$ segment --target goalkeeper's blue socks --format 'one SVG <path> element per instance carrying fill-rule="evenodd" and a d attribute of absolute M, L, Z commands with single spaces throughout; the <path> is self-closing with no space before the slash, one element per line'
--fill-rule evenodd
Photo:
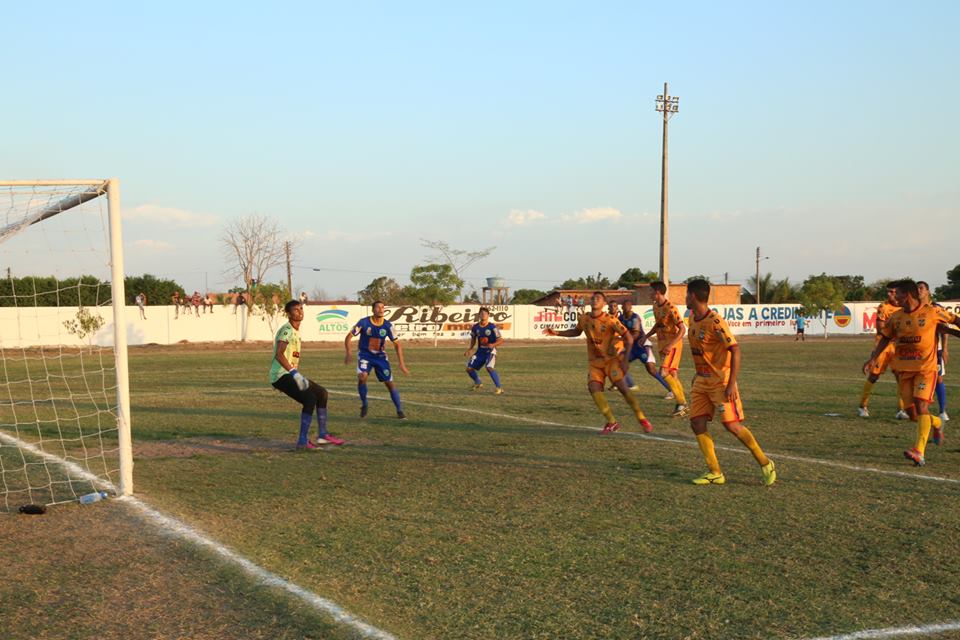
<path fill-rule="evenodd" d="M 363 406 L 367 406 L 367 384 L 364 382 L 358 382 L 358 391 L 361 402 Z"/>
<path fill-rule="evenodd" d="M 631 376 L 629 375 L 631 374 L 626 374 L 624 378 L 627 387 L 631 388 L 635 386 Z"/>
<path fill-rule="evenodd" d="M 495 369 L 489 368 L 487 370 L 491 378 L 495 385 L 498 390 L 501 386 L 501 384 L 499 376 Z"/>
<path fill-rule="evenodd" d="M 297 446 L 300 447 L 306 446 L 308 442 L 308 437 L 310 426 L 312 422 L 312 413 L 302 412 L 301 414 L 300 431 Z"/>
<path fill-rule="evenodd" d="M 947 404 L 946 399 L 946 392 L 945 383 L 941 380 L 936 384 L 935 389 L 936 396 L 939 406 L 941 414 L 945 413 Z"/>
<path fill-rule="evenodd" d="M 672 390 L 670 386 L 667 382 L 659 372 L 657 372 L 654 377 L 666 390 L 672 392 Z"/>
<path fill-rule="evenodd" d="M 317 416 L 319 432 L 319 437 L 324 439 L 328 435 L 327 424 L 327 407 L 322 407 L 317 409 Z"/>
<path fill-rule="evenodd" d="M 398 412 L 402 412 L 402 409 L 399 391 L 395 388 L 390 389 L 390 397 Z"/>
<path fill-rule="evenodd" d="M 476 370 L 468 369 L 467 371 L 470 377 L 475 385 L 480 385 L 481 381 Z"/>

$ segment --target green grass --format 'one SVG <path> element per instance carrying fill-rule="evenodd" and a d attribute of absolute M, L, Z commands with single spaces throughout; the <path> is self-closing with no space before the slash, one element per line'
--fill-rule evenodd
<path fill-rule="evenodd" d="M 879 627 L 960 619 L 960 558 L 952 551 L 960 531 L 960 485 L 807 462 L 796 457 L 960 480 L 960 437 L 928 450 L 928 466 L 915 472 L 901 457 L 913 440 L 914 424 L 895 421 L 894 384 L 878 383 L 871 406 L 876 419 L 860 420 L 855 413 L 863 378 L 858 371 L 872 344 L 870 340 L 744 340 L 741 385 L 748 425 L 779 467 L 779 484 L 764 488 L 756 463 L 720 425 L 711 426 L 728 482 L 724 487 L 695 487 L 688 482 L 704 468 L 686 421 L 669 418 L 662 388 L 637 367 L 642 403 L 663 441 L 639 437 L 629 410 L 614 393 L 610 404 L 630 433 L 601 437 L 591 430 L 603 424 L 586 392 L 583 344 L 507 345 L 497 360 L 507 394 L 469 393 L 461 347 L 408 347 L 411 376 L 398 378 L 409 420 L 397 421 L 389 401 L 374 400 L 367 420 L 358 419 L 354 372 L 339 350 L 306 344 L 301 371 L 331 389 L 330 428 L 351 444 L 311 455 L 291 452 L 298 421 L 297 405 L 266 384 L 269 349 L 184 347 L 130 351 L 137 493 L 151 504 L 191 524 L 258 563 L 404 638 L 745 638 L 802 637 Z M 689 387 L 690 357 L 686 352 L 681 376 Z M 386 398 L 382 385 L 371 384 L 371 396 Z M 947 392 L 956 403 L 960 389 L 951 384 Z"/>

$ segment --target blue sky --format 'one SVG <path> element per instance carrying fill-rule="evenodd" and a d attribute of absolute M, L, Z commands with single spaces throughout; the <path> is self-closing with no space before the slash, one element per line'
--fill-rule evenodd
<path fill-rule="evenodd" d="M 352 294 L 378 274 L 404 274 L 428 256 L 418 238 L 440 239 L 465 249 L 497 246 L 491 257 L 469 269 L 470 282 L 499 273 L 515 287 L 547 288 L 568 277 L 600 272 L 614 277 L 632 265 L 655 271 L 658 258 L 660 123 L 653 103 L 665 80 L 680 99 L 680 114 L 670 122 L 671 274 L 675 280 L 697 273 L 741 282 L 753 272 L 754 247 L 770 257 L 763 270 L 798 280 L 820 271 L 863 274 L 868 280 L 909 274 L 937 285 L 960 259 L 960 182 L 956 24 L 960 23 L 960 4 L 950 2 L 740 3 L 487 3 L 470 7 L 447 3 L 94 3 L 50 5 L 43 13 L 27 4 L 6 7 L 0 37 L 8 68 L 0 110 L 4 124 L 0 177 L 119 177 L 122 182 L 128 272 L 176 277 L 187 288 L 226 289 L 218 237 L 225 221 L 254 212 L 273 216 L 302 243 L 295 263 L 326 270 L 296 269 L 295 288 Z"/>

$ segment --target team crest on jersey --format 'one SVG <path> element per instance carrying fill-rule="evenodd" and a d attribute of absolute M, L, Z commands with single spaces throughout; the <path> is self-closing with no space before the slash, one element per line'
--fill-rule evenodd
<path fill-rule="evenodd" d="M 492 333 L 491 332 L 488 328 L 484 333 L 488 336 Z"/>
<path fill-rule="evenodd" d="M 702 341 L 705 339 L 705 331 L 702 329 L 701 329 L 698 334 L 698 338 L 701 342 Z"/>
<path fill-rule="evenodd" d="M 368 336 L 372 335 L 372 329 L 369 327 L 367 327 L 365 333 Z"/>
<path fill-rule="evenodd" d="M 918 321 L 919 328 L 920 327 L 924 327 L 926 323 L 926 318 L 920 318 Z"/>
<path fill-rule="evenodd" d="M 386 335 L 386 330 L 381 328 L 379 331 L 379 335 L 382 337 Z"/>

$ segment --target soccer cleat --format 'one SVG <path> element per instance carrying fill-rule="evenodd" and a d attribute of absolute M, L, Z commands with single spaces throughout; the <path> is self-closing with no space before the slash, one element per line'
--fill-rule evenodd
<path fill-rule="evenodd" d="M 605 435 L 618 431 L 621 427 L 620 423 L 615 421 L 608 423 L 601 429 L 600 434 Z"/>
<path fill-rule="evenodd" d="M 910 418 L 909 414 L 905 410 L 901 409 L 895 414 L 895 419 L 900 420 L 909 420 Z"/>
<path fill-rule="evenodd" d="M 324 438 L 327 444 L 338 446 L 345 444 L 345 441 L 330 435 L 328 435 Z"/>
<path fill-rule="evenodd" d="M 675 396 L 672 392 L 668 392 L 664 397 L 664 400 L 675 400 Z"/>
<path fill-rule="evenodd" d="M 687 405 L 683 404 L 677 404 L 674 410 L 671 415 L 673 417 L 685 417 L 688 413 L 688 409 Z"/>
<path fill-rule="evenodd" d="M 473 384 L 470 390 L 475 392 L 478 391 L 483 387 L 482 383 L 480 384 Z"/>
<path fill-rule="evenodd" d="M 636 393 L 640 391 L 640 386 L 636 384 L 628 388 L 630 389 L 630 390 Z"/>
<path fill-rule="evenodd" d="M 709 471 L 704 474 L 692 480 L 692 483 L 696 485 L 703 485 L 714 484 L 721 485 L 725 483 L 725 477 L 723 473 L 714 473 Z"/>
<path fill-rule="evenodd" d="M 870 416 L 869 412 L 867 408 L 868 407 L 858 407 L 857 412 L 858 410 L 858 416 L 862 418 L 869 418 Z"/>
<path fill-rule="evenodd" d="M 296 448 L 297 451 L 302 451 L 319 449 L 320 447 L 312 442 L 308 440 L 305 445 L 297 445 Z"/>
<path fill-rule="evenodd" d="M 398 410 L 397 413 L 397 418 L 401 420 L 405 420 L 406 418 L 406 416 L 404 412 L 400 410 Z"/>
<path fill-rule="evenodd" d="M 649 433 L 653 431 L 653 426 L 648 419 L 644 418 L 644 419 L 640 420 L 640 424 L 642 427 L 645 433 Z"/>
<path fill-rule="evenodd" d="M 769 486 L 775 483 L 777 476 L 774 462 L 771 460 L 769 460 L 768 464 L 761 467 L 761 469 L 763 476 L 764 484 Z"/>
<path fill-rule="evenodd" d="M 324 445 L 331 444 L 331 442 L 327 439 L 323 437 L 318 437 L 315 442 L 316 447 L 313 448 L 318 448 Z"/>
<path fill-rule="evenodd" d="M 944 440 L 943 429 L 942 427 L 934 427 L 932 430 L 931 441 L 933 444 L 938 446 L 942 444 Z"/>
<path fill-rule="evenodd" d="M 942 422 L 946 422 L 950 420 L 949 415 L 945 411 L 940 414 L 940 418 Z"/>
<path fill-rule="evenodd" d="M 915 466 L 919 467 L 925 465 L 924 456 L 915 448 L 911 448 L 911 449 L 904 451 L 903 454 L 905 458 L 912 461 Z"/>
<path fill-rule="evenodd" d="M 502 395 L 504 392 L 503 388 L 501 387 L 497 387 L 494 393 L 496 395 Z"/>
<path fill-rule="evenodd" d="M 367 416 L 368 408 L 369 407 L 365 404 L 361 406 L 360 415 L 360 417 L 363 418 Z"/>

